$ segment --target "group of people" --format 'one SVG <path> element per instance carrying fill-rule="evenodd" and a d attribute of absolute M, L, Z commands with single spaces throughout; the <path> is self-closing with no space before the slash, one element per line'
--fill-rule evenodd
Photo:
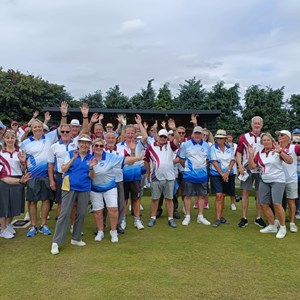
<path fill-rule="evenodd" d="M 47 124 L 52 117 L 46 112 L 44 124 L 37 117 L 37 111 L 27 125 L 19 126 L 14 120 L 9 129 L 0 121 L 0 182 L 1 188 L 0 203 L 0 218 L 1 228 L 0 237 L 8 239 L 13 238 L 16 232 L 11 224 L 13 217 L 20 215 L 25 209 L 25 195 L 24 188 L 27 183 L 26 198 L 31 225 L 27 237 L 34 237 L 38 232 L 50 236 L 52 232 L 46 224 L 52 200 L 56 201 L 57 207 L 56 214 L 57 220 L 50 252 L 54 255 L 59 254 L 59 246 L 64 243 L 69 228 L 72 234 L 71 245 L 86 246 L 82 238 L 83 226 L 88 204 L 91 203 L 97 231 L 94 241 L 100 242 L 104 236 L 107 215 L 110 220 L 110 238 L 112 243 L 118 242 L 118 234 L 124 233 L 127 225 L 126 215 L 127 203 L 130 198 L 134 226 L 139 230 L 145 229 L 140 217 L 142 191 L 146 181 L 150 184 L 151 200 L 150 216 L 147 226 L 154 227 L 162 212 L 162 203 L 166 202 L 168 224 L 172 229 L 177 227 L 176 219 L 180 219 L 178 198 L 181 191 L 184 216 L 182 226 L 188 226 L 191 221 L 191 211 L 193 199 L 198 212 L 197 223 L 216 228 L 229 222 L 223 215 L 225 196 L 231 196 L 231 209 L 235 210 L 235 176 L 239 174 L 242 192 L 242 217 L 238 225 L 241 229 L 248 225 L 247 217 L 250 192 L 254 186 L 256 193 L 256 218 L 254 223 L 261 228 L 260 233 L 275 233 L 278 239 L 286 236 L 286 222 L 285 209 L 288 205 L 291 232 L 297 232 L 298 228 L 295 223 L 295 218 L 299 217 L 298 184 L 299 179 L 300 129 L 292 131 L 282 130 L 276 131 L 277 141 L 268 133 L 262 133 L 263 119 L 258 116 L 253 117 L 251 123 L 251 131 L 240 136 L 237 144 L 233 143 L 232 133 L 220 128 L 214 136 L 209 130 L 198 125 L 196 115 L 191 115 L 192 133 L 190 137 L 186 137 L 186 127 L 177 126 L 173 119 L 161 122 L 159 130 L 157 121 L 149 129 L 138 114 L 135 118 L 135 124 L 127 124 L 124 115 L 117 115 L 118 125 L 114 132 L 113 123 L 102 125 L 103 115 L 96 113 L 89 118 L 89 108 L 87 104 L 81 105 L 82 125 L 76 118 L 67 123 L 68 105 L 64 100 L 60 105 L 61 119 L 59 127 L 49 128 Z M 215 220 L 211 223 L 204 215 L 204 209 L 209 207 L 208 197 L 209 183 L 211 193 L 215 195 Z M 41 225 L 37 224 L 37 202 L 41 200 Z M 262 218 L 262 212 L 266 215 L 268 226 Z"/>

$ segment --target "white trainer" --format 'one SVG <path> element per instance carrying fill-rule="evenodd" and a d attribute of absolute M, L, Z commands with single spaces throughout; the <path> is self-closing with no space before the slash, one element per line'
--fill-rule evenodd
<path fill-rule="evenodd" d="M 98 232 L 94 240 L 96 241 L 100 241 L 104 238 L 104 234 L 103 231 L 98 231 Z"/>
<path fill-rule="evenodd" d="M 264 228 L 259 231 L 262 233 L 277 233 L 277 229 L 276 225 L 269 225 Z"/>
<path fill-rule="evenodd" d="M 85 242 L 81 240 L 82 241 L 78 241 L 71 239 L 71 244 L 73 245 L 80 246 L 84 246 L 87 244 Z"/>
<path fill-rule="evenodd" d="M 110 230 L 111 240 L 112 243 L 118 243 L 119 239 L 118 241 L 118 235 L 117 230 Z"/>
<path fill-rule="evenodd" d="M 290 230 L 293 234 L 294 233 L 298 232 L 298 228 L 295 223 L 290 223 Z"/>
<path fill-rule="evenodd" d="M 26 221 L 30 221 L 30 217 L 29 212 L 26 212 L 24 219 Z"/>
<path fill-rule="evenodd" d="M 231 205 L 231 210 L 235 211 L 236 210 L 237 210 L 236 206 L 233 202 Z"/>
<path fill-rule="evenodd" d="M 57 243 L 52 243 L 51 252 L 51 254 L 55 255 L 59 254 L 59 248 Z"/>
<path fill-rule="evenodd" d="M 126 224 L 127 226 L 126 221 L 127 220 L 123 219 L 122 220 L 120 225 L 123 230 L 127 229 L 126 228 Z"/>
<path fill-rule="evenodd" d="M 7 230 L 14 235 L 16 234 L 16 232 L 12 224 L 8 224 L 7 226 Z"/>
<path fill-rule="evenodd" d="M 190 216 L 185 216 L 184 220 L 182 221 L 182 225 L 187 226 L 189 225 L 190 221 Z"/>
<path fill-rule="evenodd" d="M 205 218 L 203 217 L 205 216 L 199 215 L 198 215 L 197 219 L 197 223 L 205 225 L 211 225 L 211 223 Z"/>
<path fill-rule="evenodd" d="M 14 236 L 7 228 L 3 230 L 1 230 L 0 235 L 0 237 L 7 239 L 11 239 L 15 237 Z"/>
<path fill-rule="evenodd" d="M 140 221 L 139 219 L 134 222 L 134 227 L 135 227 L 139 230 L 143 230 L 144 228 L 143 223 L 142 225 L 141 219 Z"/>
<path fill-rule="evenodd" d="M 276 233 L 276 238 L 280 239 L 285 237 L 287 232 L 286 230 L 286 226 L 280 226 L 280 227 L 277 234 Z"/>

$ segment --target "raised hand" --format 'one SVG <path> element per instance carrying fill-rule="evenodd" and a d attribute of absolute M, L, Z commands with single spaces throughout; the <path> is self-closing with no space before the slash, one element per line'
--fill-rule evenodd
<path fill-rule="evenodd" d="M 18 158 L 21 163 L 25 163 L 26 161 L 26 155 L 25 151 L 19 151 L 17 155 Z"/>
<path fill-rule="evenodd" d="M 93 167 L 98 163 L 99 159 L 95 158 L 91 158 L 89 161 L 89 164 L 90 168 Z"/>
<path fill-rule="evenodd" d="M 192 113 L 190 122 L 195 126 L 197 126 L 197 115 L 195 114 L 193 114 Z"/>
<path fill-rule="evenodd" d="M 68 112 L 68 105 L 67 101 L 63 100 L 61 103 L 60 107 L 60 111 L 63 116 L 66 116 Z"/>
<path fill-rule="evenodd" d="M 176 125 L 174 119 L 170 118 L 168 121 L 168 127 L 173 130 L 177 129 L 176 128 Z"/>
<path fill-rule="evenodd" d="M 94 123 L 95 123 L 99 121 L 99 114 L 98 113 L 94 113 L 91 118 L 91 122 Z"/>
<path fill-rule="evenodd" d="M 44 123 L 46 124 L 50 121 L 51 117 L 50 113 L 49 112 L 45 112 L 44 115 Z"/>
<path fill-rule="evenodd" d="M 141 124 L 142 123 L 142 119 L 140 115 L 138 114 L 137 113 L 135 117 L 135 121 L 137 124 Z"/>
<path fill-rule="evenodd" d="M 89 112 L 89 107 L 88 103 L 82 103 L 82 105 L 80 107 L 81 112 L 83 117 L 87 117 Z"/>

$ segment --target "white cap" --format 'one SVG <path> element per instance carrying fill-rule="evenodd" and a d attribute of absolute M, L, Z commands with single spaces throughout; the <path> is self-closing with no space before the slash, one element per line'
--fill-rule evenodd
<path fill-rule="evenodd" d="M 193 133 L 198 132 L 198 133 L 202 133 L 203 132 L 203 128 L 200 126 L 195 126 L 193 130 Z"/>
<path fill-rule="evenodd" d="M 162 129 L 158 132 L 158 136 L 168 136 L 168 133 L 166 129 Z"/>
<path fill-rule="evenodd" d="M 291 138 L 291 132 L 287 130 L 282 130 L 280 131 L 276 131 L 275 133 L 276 135 L 283 134 L 288 136 L 290 140 Z"/>
<path fill-rule="evenodd" d="M 226 131 L 224 130 L 221 129 L 217 130 L 215 137 L 216 138 L 226 138 L 227 136 Z"/>
<path fill-rule="evenodd" d="M 92 142 L 91 138 L 87 135 L 83 135 L 79 137 L 78 142 L 81 141 L 85 141 Z"/>
<path fill-rule="evenodd" d="M 168 135 L 170 135 L 174 134 L 174 131 L 173 130 L 169 130 L 168 133 Z"/>
<path fill-rule="evenodd" d="M 43 123 L 43 129 L 47 131 L 50 131 L 48 126 L 47 125 Z"/>
<path fill-rule="evenodd" d="M 77 119 L 72 119 L 70 124 L 73 126 L 81 126 L 79 120 Z"/>

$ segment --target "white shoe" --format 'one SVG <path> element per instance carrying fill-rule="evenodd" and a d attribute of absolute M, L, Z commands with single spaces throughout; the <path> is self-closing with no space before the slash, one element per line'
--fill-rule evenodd
<path fill-rule="evenodd" d="M 57 243 L 52 243 L 51 252 L 51 254 L 55 255 L 59 254 L 59 250 L 58 245 Z"/>
<path fill-rule="evenodd" d="M 182 225 L 187 226 L 189 225 L 190 221 L 190 216 L 185 216 L 184 220 L 182 221 Z"/>
<path fill-rule="evenodd" d="M 294 224 L 296 223 L 290 223 L 290 230 L 292 233 L 296 233 L 298 231 L 298 227 Z"/>
<path fill-rule="evenodd" d="M 269 225 L 264 228 L 259 231 L 262 233 L 277 233 L 277 229 L 276 225 Z"/>
<path fill-rule="evenodd" d="M 14 235 L 15 233 L 16 235 L 16 232 L 12 224 L 8 224 L 7 226 L 7 230 Z"/>
<path fill-rule="evenodd" d="M 144 228 L 143 224 L 142 224 L 141 220 L 137 219 L 139 220 L 137 220 L 134 222 L 134 226 L 139 230 L 143 230 Z"/>
<path fill-rule="evenodd" d="M 94 240 L 96 241 L 100 241 L 104 238 L 104 234 L 103 231 L 98 231 L 98 232 Z"/>
<path fill-rule="evenodd" d="M 126 228 L 126 224 L 127 226 L 126 221 L 124 218 L 123 220 L 122 220 L 120 225 L 123 230 L 127 229 Z"/>
<path fill-rule="evenodd" d="M 280 223 L 278 219 L 276 219 L 274 220 L 274 224 L 278 229 L 280 227 Z"/>
<path fill-rule="evenodd" d="M 211 225 L 211 223 L 205 218 L 201 215 L 198 215 L 197 219 L 197 223 L 205 225 Z"/>
<path fill-rule="evenodd" d="M 144 209 L 141 203 L 140 205 L 140 210 L 143 211 Z"/>
<path fill-rule="evenodd" d="M 26 212 L 24 219 L 26 221 L 30 221 L 30 217 L 29 212 Z"/>
<path fill-rule="evenodd" d="M 231 210 L 235 211 L 236 210 L 237 210 L 236 206 L 233 202 L 231 205 Z"/>
<path fill-rule="evenodd" d="M 112 230 L 110 231 L 111 239 L 112 244 L 113 243 L 117 243 L 119 240 L 118 239 L 118 235 L 117 230 Z"/>
<path fill-rule="evenodd" d="M 81 240 L 82 241 L 78 241 L 71 239 L 71 244 L 73 245 L 80 246 L 84 246 L 87 244 L 85 242 Z"/>
<path fill-rule="evenodd" d="M 14 236 L 7 228 L 3 230 L 1 230 L 0 235 L 0 237 L 7 239 L 11 239 L 15 237 Z"/>
<path fill-rule="evenodd" d="M 280 227 L 277 234 L 276 233 L 276 238 L 280 239 L 285 237 L 286 233 L 287 233 L 286 228 L 286 226 L 280 226 Z"/>
<path fill-rule="evenodd" d="M 298 211 L 295 216 L 295 218 L 299 220 L 300 218 L 300 213 Z"/>

